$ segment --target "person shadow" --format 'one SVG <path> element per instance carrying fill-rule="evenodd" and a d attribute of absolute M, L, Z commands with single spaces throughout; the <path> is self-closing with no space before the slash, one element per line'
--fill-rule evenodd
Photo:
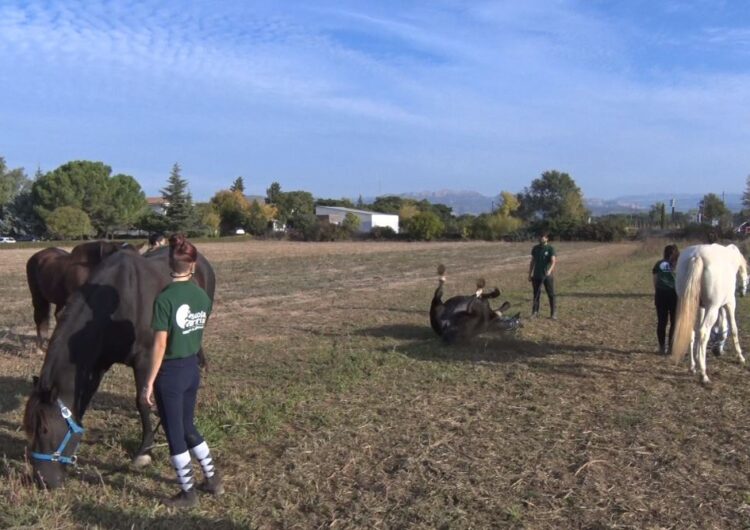
<path fill-rule="evenodd" d="M 73 503 L 71 509 L 71 515 L 82 528 L 98 528 L 103 530 L 126 529 L 170 530 L 177 528 L 181 530 L 202 530 L 210 528 L 214 530 L 247 530 L 247 525 L 237 523 L 226 518 L 212 517 L 193 511 L 179 512 L 172 514 L 162 512 L 155 515 L 149 515 L 148 512 L 123 509 L 91 501 L 80 501 Z"/>

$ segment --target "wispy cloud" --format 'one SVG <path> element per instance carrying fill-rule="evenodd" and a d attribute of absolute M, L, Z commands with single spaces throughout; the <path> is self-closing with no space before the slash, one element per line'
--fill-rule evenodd
<path fill-rule="evenodd" d="M 366 183 L 390 178 L 390 189 L 448 187 L 457 179 L 482 192 L 521 188 L 542 170 L 552 167 L 571 171 L 588 194 L 607 194 L 614 186 L 647 185 L 662 181 L 694 188 L 705 184 L 705 173 L 719 167 L 726 182 L 747 172 L 750 158 L 737 148 L 747 142 L 750 95 L 746 62 L 750 27 L 728 4 L 713 10 L 699 0 L 671 11 L 666 4 L 527 0 L 360 2 L 342 8 L 338 1 L 306 2 L 230 1 L 215 4 L 113 0 L 25 2 L 11 0 L 0 5 L 0 119 L 13 125 L 0 136 L 0 144 L 27 154 L 42 148 L 59 156 L 115 157 L 150 175 L 178 159 L 208 174 L 221 164 L 223 173 L 255 172 L 281 180 L 303 174 L 319 187 L 353 194 L 373 192 L 351 183 L 353 173 Z"/>

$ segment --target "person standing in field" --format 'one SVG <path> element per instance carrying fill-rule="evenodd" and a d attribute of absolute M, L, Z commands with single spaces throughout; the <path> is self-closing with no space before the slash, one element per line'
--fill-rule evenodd
<path fill-rule="evenodd" d="M 194 506 L 198 503 L 191 454 L 200 463 L 205 481 L 200 488 L 219 496 L 224 489 L 207 444 L 194 425 L 194 414 L 198 389 L 200 384 L 200 373 L 197 353 L 201 348 L 203 331 L 212 308 L 212 303 L 207 293 L 190 280 L 194 274 L 197 255 L 196 247 L 181 235 L 172 235 L 169 241 L 169 260 L 173 281 L 156 297 L 151 325 L 154 332 L 150 375 L 142 392 L 142 399 L 150 406 L 154 406 L 154 398 L 168 442 L 171 462 L 182 490 L 176 495 L 163 501 L 165 505 L 180 508 Z"/>
<path fill-rule="evenodd" d="M 556 320 L 557 318 L 553 271 L 556 265 L 556 254 L 554 248 L 548 243 L 549 237 L 547 232 L 541 232 L 539 239 L 539 243 L 532 248 L 530 261 L 528 278 L 533 287 L 533 293 L 532 318 L 538 317 L 540 307 L 541 287 L 543 284 L 549 300 L 550 310 L 550 318 Z"/>
<path fill-rule="evenodd" d="M 663 258 L 656 263 L 652 270 L 653 282 L 655 293 L 655 302 L 657 317 L 657 336 L 660 354 L 668 354 L 672 343 L 675 321 L 677 302 L 677 296 L 675 288 L 675 268 L 679 253 L 677 245 L 671 244 L 664 247 Z M 669 343 L 666 342 L 666 329 L 668 321 L 670 326 L 669 335 Z"/>

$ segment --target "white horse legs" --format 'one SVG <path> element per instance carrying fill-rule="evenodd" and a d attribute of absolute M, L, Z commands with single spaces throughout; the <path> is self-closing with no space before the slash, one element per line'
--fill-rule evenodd
<path fill-rule="evenodd" d="M 726 319 L 729 325 L 729 331 L 732 337 L 735 351 L 738 356 L 738 360 L 743 364 L 745 363 L 745 359 L 741 351 L 738 334 L 735 316 L 735 305 L 733 301 L 727 304 L 723 310 L 725 313 Z"/>
<path fill-rule="evenodd" d="M 705 312 L 702 308 L 701 313 L 702 318 L 699 321 L 696 345 L 697 347 L 699 369 L 702 383 L 706 384 L 711 383 L 706 373 L 706 354 L 707 346 L 710 335 L 711 329 L 716 321 L 721 308 L 711 308 Z"/>

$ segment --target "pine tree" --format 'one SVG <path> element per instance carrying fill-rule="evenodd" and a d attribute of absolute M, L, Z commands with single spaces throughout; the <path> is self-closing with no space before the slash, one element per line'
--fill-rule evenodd
<path fill-rule="evenodd" d="M 175 163 L 172 169 L 169 177 L 167 186 L 161 190 L 162 197 L 166 204 L 166 216 L 169 228 L 173 232 L 188 232 L 195 226 L 195 212 L 191 195 L 188 189 L 188 185 L 187 181 L 181 177 L 181 169 L 178 163 Z"/>
<path fill-rule="evenodd" d="M 235 179 L 235 180 L 231 186 L 229 191 L 235 192 L 239 192 L 244 194 L 245 188 L 243 178 L 244 177 L 240 176 Z"/>
<path fill-rule="evenodd" d="M 746 187 L 742 197 L 743 210 L 742 214 L 746 217 L 750 216 L 750 174 L 746 178 Z"/>

